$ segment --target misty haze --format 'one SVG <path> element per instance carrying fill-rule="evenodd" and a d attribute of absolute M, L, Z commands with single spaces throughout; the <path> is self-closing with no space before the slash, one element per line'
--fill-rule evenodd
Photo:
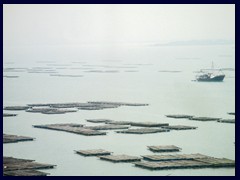
<path fill-rule="evenodd" d="M 3 4 L 3 176 L 10 176 L 205 176 L 235 176 L 235 4 L 198 5 L 182 4 L 170 5 L 166 4 L 92 5 L 85 4 L 71 5 L 19 5 Z"/>

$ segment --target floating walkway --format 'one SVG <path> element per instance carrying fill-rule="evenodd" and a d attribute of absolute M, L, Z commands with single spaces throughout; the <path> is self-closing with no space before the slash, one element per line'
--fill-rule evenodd
<path fill-rule="evenodd" d="M 120 162 L 130 162 L 141 161 L 141 158 L 135 156 L 121 155 L 109 155 L 105 156 L 101 156 L 99 157 L 100 159 L 109 161 L 117 163 Z"/>
<path fill-rule="evenodd" d="M 166 145 L 168 146 L 164 145 L 166 146 L 147 146 L 149 150 L 153 151 L 154 152 L 177 152 L 181 150 L 182 149 L 178 147 L 173 145 Z"/>
<path fill-rule="evenodd" d="M 34 138 L 22 136 L 18 136 L 14 135 L 3 134 L 3 143 L 16 143 L 22 141 L 30 141 L 34 140 Z"/>
<path fill-rule="evenodd" d="M 137 129 L 131 129 L 120 131 L 115 131 L 118 133 L 133 134 L 147 134 L 156 133 L 165 132 L 169 132 L 169 130 L 160 128 L 156 129 L 158 128 L 141 128 Z"/>
<path fill-rule="evenodd" d="M 81 124 L 50 124 L 48 125 L 33 125 L 33 127 L 38 128 L 48 129 L 53 130 L 64 131 L 66 132 L 78 134 L 88 136 L 105 135 L 106 135 L 106 132 L 102 132 L 95 130 L 83 127 L 85 126 Z"/>
<path fill-rule="evenodd" d="M 84 156 L 98 156 L 111 155 L 112 152 L 106 151 L 102 149 L 96 149 L 92 150 L 81 150 L 75 151 L 76 153 Z"/>
<path fill-rule="evenodd" d="M 50 169 L 55 167 L 55 165 L 38 163 L 33 160 L 21 159 L 19 159 L 11 157 L 3 157 L 3 175 L 6 176 L 45 176 L 47 175 L 47 173 L 43 173 L 38 171 L 35 170 L 37 169 Z"/>

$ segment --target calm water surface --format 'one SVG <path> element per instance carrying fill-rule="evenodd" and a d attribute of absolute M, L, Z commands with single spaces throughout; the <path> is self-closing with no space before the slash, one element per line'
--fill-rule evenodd
<path fill-rule="evenodd" d="M 166 118 L 165 114 L 189 114 L 199 116 L 206 116 L 226 118 L 235 118 L 226 112 L 235 112 L 235 71 L 224 71 L 226 77 L 222 83 L 201 83 L 192 81 L 196 75 L 192 72 L 204 68 L 210 68 L 213 60 L 216 68 L 235 68 L 235 46 L 181 46 L 169 47 L 129 46 L 125 47 L 117 46 L 88 46 L 84 47 L 68 46 L 28 47 L 7 49 L 4 53 L 4 68 L 28 68 L 45 67 L 50 68 L 59 74 L 70 75 L 83 75 L 83 77 L 65 77 L 51 76 L 47 73 L 9 72 L 4 72 L 4 75 L 18 75 L 20 78 L 3 78 L 3 86 L 4 106 L 13 105 L 25 105 L 29 103 L 52 103 L 102 101 L 113 101 L 139 103 L 148 103 L 150 106 L 136 107 L 124 106 L 119 108 L 94 111 L 79 110 L 78 112 L 58 115 L 50 115 L 18 111 L 16 117 L 3 118 L 4 133 L 35 137 L 36 141 L 11 144 L 3 144 L 3 155 L 36 160 L 38 162 L 58 165 L 55 169 L 43 170 L 51 175 L 106 175 L 163 176 L 170 175 L 174 176 L 215 175 L 235 175 L 235 168 L 169 170 L 151 171 L 135 167 L 130 163 L 113 163 L 100 160 L 96 157 L 83 157 L 75 154 L 73 150 L 100 148 L 111 151 L 115 154 L 125 154 L 138 156 L 152 154 L 145 146 L 152 145 L 175 145 L 182 148 L 181 153 L 199 153 L 220 158 L 235 159 L 235 125 L 213 122 L 201 122 Z M 113 131 L 107 131 L 107 136 L 88 137 L 69 133 L 33 128 L 31 125 L 57 123 L 78 123 L 95 126 L 84 119 L 103 118 L 126 121 L 140 121 L 165 122 L 172 125 L 176 124 L 198 126 L 198 130 L 174 131 L 163 133 L 141 135 L 123 134 L 118 134 Z M 111 73 L 88 72 L 88 71 L 115 71 Z M 163 70 L 172 71 L 182 71 L 173 73 L 169 72 L 158 72 Z"/>

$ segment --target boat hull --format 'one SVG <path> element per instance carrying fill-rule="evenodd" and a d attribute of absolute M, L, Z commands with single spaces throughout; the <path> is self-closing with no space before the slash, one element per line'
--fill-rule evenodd
<path fill-rule="evenodd" d="M 220 76 L 216 76 L 212 78 L 198 78 L 197 81 L 206 82 L 222 82 L 225 77 L 225 75 L 218 75 Z"/>

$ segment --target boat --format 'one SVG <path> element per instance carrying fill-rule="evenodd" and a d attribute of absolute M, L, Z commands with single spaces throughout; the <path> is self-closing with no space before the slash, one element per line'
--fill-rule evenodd
<path fill-rule="evenodd" d="M 214 69 L 213 66 L 213 62 L 212 65 L 212 69 L 202 69 L 198 72 L 200 73 L 196 75 L 196 81 L 207 82 L 222 82 L 224 80 L 225 76 L 225 74 L 223 73 L 221 69 Z"/>

